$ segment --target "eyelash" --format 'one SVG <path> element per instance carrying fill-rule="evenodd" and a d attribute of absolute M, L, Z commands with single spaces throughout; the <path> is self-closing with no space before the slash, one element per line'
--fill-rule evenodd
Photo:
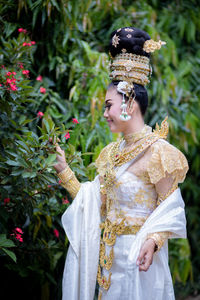
<path fill-rule="evenodd" d="M 107 108 L 110 108 L 111 107 L 110 103 L 109 105 L 107 105 L 106 104 L 105 109 Z"/>

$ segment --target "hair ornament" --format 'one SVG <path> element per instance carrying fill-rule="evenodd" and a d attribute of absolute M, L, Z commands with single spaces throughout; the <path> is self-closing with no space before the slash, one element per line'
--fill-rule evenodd
<path fill-rule="evenodd" d="M 143 49 L 145 52 L 150 53 L 154 52 L 155 50 L 159 50 L 162 46 L 163 45 L 167 44 L 166 43 L 166 42 L 160 40 L 157 42 L 151 39 L 150 40 L 146 40 L 144 44 Z"/>
<path fill-rule="evenodd" d="M 133 85 L 129 83 L 126 81 L 120 81 L 117 86 L 117 91 L 122 94 L 127 95 L 125 96 L 129 97 L 131 92 L 133 88 Z"/>
<path fill-rule="evenodd" d="M 131 28 L 125 28 L 124 30 L 127 32 L 132 32 L 135 31 Z"/>
<path fill-rule="evenodd" d="M 119 36 L 118 36 L 115 34 L 112 38 L 112 44 L 114 47 L 118 47 L 116 46 L 118 45 L 120 40 Z"/>
<path fill-rule="evenodd" d="M 128 98 L 133 90 L 133 85 L 129 83 L 126 81 L 120 81 L 117 86 L 117 91 L 123 95 L 123 98 L 122 103 L 120 107 L 122 110 L 121 114 L 120 115 L 120 119 L 123 121 L 127 121 L 131 119 L 131 117 L 127 112 L 127 105 L 125 101 L 125 94 Z"/>

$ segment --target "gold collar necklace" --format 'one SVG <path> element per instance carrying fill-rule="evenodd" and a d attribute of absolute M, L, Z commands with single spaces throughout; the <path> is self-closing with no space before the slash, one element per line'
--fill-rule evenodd
<path fill-rule="evenodd" d="M 126 145 L 130 145 L 134 143 L 148 135 L 152 133 L 152 127 L 149 126 L 145 124 L 143 128 L 139 132 L 131 133 L 127 135 L 124 136 L 124 139 L 126 143 Z"/>

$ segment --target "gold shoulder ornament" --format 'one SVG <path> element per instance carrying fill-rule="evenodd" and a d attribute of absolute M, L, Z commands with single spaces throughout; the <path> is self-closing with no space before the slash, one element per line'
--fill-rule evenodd
<path fill-rule="evenodd" d="M 156 123 L 156 127 L 153 131 L 153 133 L 154 133 L 159 136 L 161 137 L 159 138 L 167 139 L 167 137 L 169 129 L 169 125 L 167 121 L 168 117 L 167 115 L 163 121 L 162 120 L 161 127 L 159 127 L 158 123 Z"/>

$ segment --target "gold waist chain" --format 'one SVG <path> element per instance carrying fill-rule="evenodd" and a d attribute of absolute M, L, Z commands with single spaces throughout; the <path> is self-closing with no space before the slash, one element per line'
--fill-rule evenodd
<path fill-rule="evenodd" d="M 116 222 L 112 223 L 107 219 L 99 225 L 102 231 L 102 235 L 100 243 L 100 247 L 99 264 L 98 268 L 97 279 L 99 286 L 105 290 L 108 290 L 110 286 L 111 282 L 111 277 L 112 273 L 110 271 L 108 278 L 105 277 L 107 276 L 102 276 L 101 268 L 104 268 L 109 271 L 111 268 L 113 263 L 114 255 L 114 247 L 113 247 L 115 243 L 117 235 L 120 236 L 120 235 L 135 234 L 140 230 L 141 226 L 141 225 L 126 226 L 125 223 L 125 217 L 118 225 Z M 112 247 L 108 256 L 106 254 L 105 244 Z"/>

